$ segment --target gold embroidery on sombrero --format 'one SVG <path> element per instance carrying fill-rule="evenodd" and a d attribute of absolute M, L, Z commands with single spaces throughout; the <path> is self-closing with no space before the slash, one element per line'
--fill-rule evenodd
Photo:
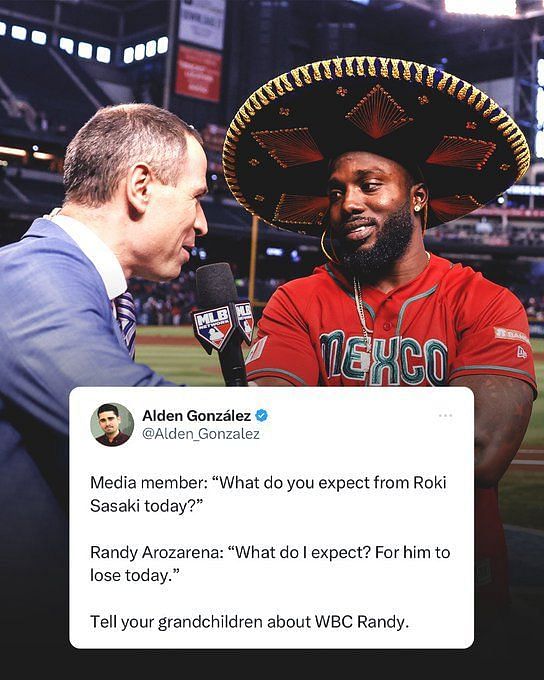
<path fill-rule="evenodd" d="M 404 80 L 409 81 L 411 80 L 411 76 L 410 65 L 412 63 L 407 61 L 403 60 L 401 62 L 403 66 L 403 74 Z"/>
<path fill-rule="evenodd" d="M 427 77 L 426 84 L 429 88 L 433 87 L 434 79 L 434 75 L 436 71 L 437 70 L 433 67 L 428 67 L 427 72 Z"/>
<path fill-rule="evenodd" d="M 308 66 L 306 65 L 307 66 L 303 66 L 299 67 L 300 72 L 302 72 L 304 81 L 307 84 L 311 84 L 312 81 Z"/>
<path fill-rule="evenodd" d="M 380 138 L 405 125 L 413 120 L 385 89 L 378 84 L 344 117 L 357 126 L 374 139 Z"/>
<path fill-rule="evenodd" d="M 257 98 L 257 93 L 252 93 L 254 94 L 250 96 L 250 100 L 256 110 L 261 110 L 262 106 L 258 99 Z"/>
<path fill-rule="evenodd" d="M 270 85 L 270 83 L 267 83 L 261 88 L 268 96 L 270 100 L 272 100 L 276 99 L 276 95 Z"/>
<path fill-rule="evenodd" d="M 307 196 L 282 194 L 279 202 L 275 210 L 274 219 L 279 221 L 288 223 L 315 224 L 321 225 L 323 219 L 329 207 L 329 202 L 327 196 Z"/>
<path fill-rule="evenodd" d="M 293 78 L 297 87 L 302 87 L 303 85 L 302 81 L 300 78 L 299 69 L 297 68 L 290 71 L 291 75 Z"/>
<path fill-rule="evenodd" d="M 481 170 L 484 166 L 496 148 L 496 143 L 455 136 L 445 136 L 427 159 L 426 163 L 451 167 L 462 167 L 477 170 Z"/>
<path fill-rule="evenodd" d="M 361 57 L 356 57 L 357 71 L 357 75 L 360 76 L 364 76 L 365 74 L 364 66 L 365 62 L 365 58 Z"/>
<path fill-rule="evenodd" d="M 472 195 L 456 195 L 434 199 L 430 201 L 430 206 L 435 214 L 443 223 L 466 214 L 482 206 Z"/>
<path fill-rule="evenodd" d="M 313 138 L 307 128 L 293 128 L 274 131 L 263 131 L 251 133 L 253 137 L 261 147 L 265 149 L 273 159 L 277 161 L 282 168 L 286 168 L 318 161 L 323 160 L 323 156 Z"/>

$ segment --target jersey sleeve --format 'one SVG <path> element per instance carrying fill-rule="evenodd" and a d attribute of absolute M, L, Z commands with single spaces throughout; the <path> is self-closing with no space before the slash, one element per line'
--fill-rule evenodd
<path fill-rule="evenodd" d="M 318 385 L 319 365 L 309 334 L 308 326 L 295 300 L 296 296 L 286 286 L 278 289 L 269 300 L 258 326 L 257 340 L 253 345 L 246 359 L 247 375 L 249 381 L 260 378 L 271 377 L 283 379 L 295 386 Z"/>
<path fill-rule="evenodd" d="M 467 300 L 467 306 L 474 304 L 473 311 L 465 314 L 465 321 L 458 330 L 460 338 L 455 358 L 450 368 L 450 380 L 466 375 L 484 374 L 505 376 L 519 379 L 531 384 L 536 399 L 537 390 L 533 357 L 530 342 L 527 315 L 520 301 L 507 289 L 499 287 L 499 292 L 493 291 L 494 295 L 477 295 L 473 301 Z"/>

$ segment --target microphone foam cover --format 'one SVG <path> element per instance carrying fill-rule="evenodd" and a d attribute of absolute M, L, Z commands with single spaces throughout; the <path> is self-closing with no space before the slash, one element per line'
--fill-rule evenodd
<path fill-rule="evenodd" d="M 197 301 L 200 309 L 211 309 L 225 305 L 231 302 L 237 302 L 238 298 L 235 283 L 229 263 L 217 263 L 203 266 L 197 269 L 196 276 Z"/>

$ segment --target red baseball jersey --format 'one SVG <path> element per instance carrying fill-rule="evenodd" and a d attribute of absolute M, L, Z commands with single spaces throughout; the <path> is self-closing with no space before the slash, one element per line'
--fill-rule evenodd
<path fill-rule="evenodd" d="M 295 386 L 446 386 L 453 378 L 475 374 L 503 375 L 526 381 L 537 392 L 526 312 L 520 302 L 510 291 L 487 280 L 472 269 L 431 254 L 428 266 L 413 280 L 387 293 L 365 285 L 362 292 L 367 330 L 372 331 L 371 342 L 365 337 L 355 301 L 353 283 L 337 268 L 328 264 L 317 268 L 311 276 L 289 282 L 275 292 L 266 307 L 258 327 L 258 337 L 246 360 L 248 380 L 269 377 L 283 378 Z M 497 488 L 477 488 L 475 502 L 476 528 L 476 580 L 482 597 L 498 601 L 507 599 L 506 547 L 499 513 Z"/>

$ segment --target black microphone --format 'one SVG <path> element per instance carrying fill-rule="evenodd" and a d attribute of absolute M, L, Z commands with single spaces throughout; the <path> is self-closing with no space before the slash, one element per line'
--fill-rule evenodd
<path fill-rule="evenodd" d="M 226 386 L 247 386 L 246 370 L 241 347 L 243 341 L 250 345 L 254 323 L 249 301 L 238 301 L 236 288 L 229 263 L 216 263 L 197 268 L 196 275 L 197 301 L 200 309 L 193 313 L 193 325 L 195 336 L 209 354 L 214 350 L 219 352 L 220 365 Z"/>

